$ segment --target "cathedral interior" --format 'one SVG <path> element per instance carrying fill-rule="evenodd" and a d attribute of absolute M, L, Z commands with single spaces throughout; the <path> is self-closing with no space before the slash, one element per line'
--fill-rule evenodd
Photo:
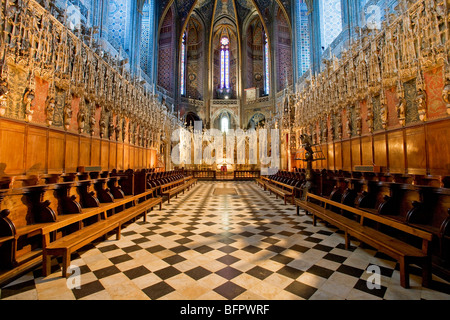
<path fill-rule="evenodd" d="M 115 300 L 138 299 L 239 299 L 262 300 L 331 299 L 450 300 L 450 0 L 0 0 L 0 299 L 96 299 Z M 67 287 L 65 279 L 70 261 L 81 266 L 81 289 Z M 381 270 L 381 289 L 368 290 L 368 268 L 375 265 Z M 243 136 L 242 145 L 223 143 L 230 133 Z M 198 148 L 186 147 L 195 137 L 200 132 Z"/>

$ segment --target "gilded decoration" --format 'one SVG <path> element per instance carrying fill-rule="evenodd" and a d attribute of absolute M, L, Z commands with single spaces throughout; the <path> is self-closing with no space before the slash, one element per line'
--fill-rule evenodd
<path fill-rule="evenodd" d="M 103 138 L 113 138 L 112 132 L 116 133 L 116 139 L 123 131 L 121 127 L 111 126 L 108 120 L 111 113 L 119 119 L 127 118 L 140 123 L 135 133 L 135 137 L 131 140 L 141 145 L 149 140 L 151 135 L 167 130 L 178 123 L 172 121 L 174 117 L 168 111 L 159 101 L 154 89 L 133 80 L 129 72 L 122 66 L 126 63 L 98 49 L 99 45 L 96 28 L 88 28 L 84 25 L 72 32 L 68 27 L 68 17 L 52 1 L 18 0 L 0 0 L 0 15 L 4 20 L 0 28 L 2 35 L 0 46 L 0 116 L 31 122 L 44 123 L 50 127 L 60 127 L 64 130 L 94 135 L 99 135 Z M 35 81 L 37 77 L 51 86 L 44 98 L 43 91 L 37 93 Z M 35 111 L 42 114 L 34 118 Z M 39 108 L 35 109 L 37 102 Z"/>
<path fill-rule="evenodd" d="M 327 127 L 324 123 L 324 119 L 340 110 L 347 110 L 349 118 L 340 120 L 346 131 L 356 135 L 387 129 L 392 119 L 397 119 L 399 125 L 403 126 L 421 121 L 428 121 L 431 115 L 435 116 L 445 109 L 449 113 L 450 104 L 449 21 L 450 2 L 437 0 L 419 0 L 414 2 L 401 0 L 396 8 L 397 14 L 387 14 L 383 26 L 380 30 L 361 29 L 360 37 L 350 45 L 348 50 L 344 50 L 340 58 L 331 57 L 324 61 L 324 69 L 319 73 L 311 76 L 296 90 L 295 119 L 294 131 L 305 132 L 311 123 L 320 123 L 322 144 L 330 136 L 328 130 L 333 130 L 338 137 L 340 128 L 335 121 Z"/>

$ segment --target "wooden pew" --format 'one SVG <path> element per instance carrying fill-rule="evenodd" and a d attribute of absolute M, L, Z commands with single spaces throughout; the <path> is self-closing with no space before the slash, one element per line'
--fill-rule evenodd
<path fill-rule="evenodd" d="M 119 239 L 122 225 L 139 215 L 144 215 L 144 221 L 146 218 L 147 211 L 157 205 L 161 208 L 162 198 L 152 198 L 144 200 L 140 203 L 138 200 L 150 195 L 150 191 L 133 196 L 127 196 L 114 202 L 102 204 L 98 207 L 89 209 L 78 215 L 68 215 L 53 223 L 41 227 L 41 231 L 43 239 L 43 272 L 46 277 L 50 272 L 51 260 L 51 256 L 63 256 L 63 277 L 67 277 L 67 269 L 70 264 L 70 254 L 106 234 L 111 231 L 115 231 L 118 240 Z M 76 225 L 79 229 L 75 231 L 54 240 L 55 233 L 71 225 Z M 107 212 L 114 209 L 125 205 L 127 203 L 133 203 L 126 209 L 108 216 Z M 88 219 L 96 216 L 96 221 L 85 224 Z"/>
<path fill-rule="evenodd" d="M 405 288 L 409 288 L 409 277 L 408 266 L 412 263 L 419 263 L 422 267 L 422 285 L 427 288 L 431 279 L 431 256 L 429 250 L 429 244 L 432 240 L 432 234 L 422 230 L 391 219 L 380 216 L 330 200 L 326 198 L 309 193 L 307 193 L 305 202 L 296 198 L 296 205 L 313 215 L 313 224 L 316 225 L 317 218 L 324 220 L 345 232 L 345 247 L 349 249 L 351 236 L 390 256 L 398 261 L 400 265 L 400 278 L 401 286 Z M 422 245 L 420 249 L 412 245 L 365 225 L 368 220 L 388 226 L 401 232 L 418 238 L 422 240 Z M 348 218 L 342 215 L 327 209 L 331 206 L 338 207 L 346 211 L 353 213 L 359 217 L 359 222 Z M 311 202 L 315 201 L 321 204 Z"/>
<path fill-rule="evenodd" d="M 262 176 L 260 177 L 255 179 L 255 182 L 265 190 L 266 190 L 265 183 L 266 180 L 264 179 L 268 179 L 264 176 Z"/>
<path fill-rule="evenodd" d="M 284 199 L 284 203 L 287 204 L 287 198 L 291 198 L 291 203 L 294 204 L 294 195 L 295 187 L 286 184 L 273 180 L 269 180 L 269 181 L 266 185 L 266 189 L 271 193 L 273 192 L 277 197 L 278 199 L 278 195 Z"/>
<path fill-rule="evenodd" d="M 168 196 L 168 203 L 170 203 L 170 199 L 174 194 L 177 198 L 178 193 L 183 192 L 183 194 L 186 187 L 184 179 L 179 179 L 181 180 L 178 180 L 161 185 L 161 195 L 166 196 Z"/>
<path fill-rule="evenodd" d="M 10 189 L 0 190 L 0 283 L 42 262 L 43 250 L 43 238 L 46 228 L 56 228 L 48 238 L 54 241 L 79 230 L 84 226 L 93 225 L 101 220 L 101 212 L 108 218 L 138 204 L 150 208 L 159 205 L 162 209 L 162 199 L 153 195 L 152 191 L 137 195 L 131 195 L 125 196 L 117 184 L 119 177 L 108 177 L 108 172 L 96 173 L 92 171 L 60 175 L 56 174 L 37 176 L 28 176 L 8 177 L 2 181 L 10 181 L 5 185 Z M 127 211 L 127 214 L 117 221 L 119 230 L 123 223 L 133 218 L 134 212 Z M 114 193 L 117 197 L 113 195 L 109 186 L 114 187 Z M 108 197 L 101 196 L 104 192 Z M 132 197 L 136 197 L 133 201 Z"/>

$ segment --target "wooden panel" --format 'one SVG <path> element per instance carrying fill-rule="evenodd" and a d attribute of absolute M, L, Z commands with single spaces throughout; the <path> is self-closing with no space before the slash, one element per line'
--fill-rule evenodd
<path fill-rule="evenodd" d="M 396 131 L 388 133 L 388 146 L 389 164 L 389 168 L 391 173 L 404 173 L 405 168 L 404 147 L 403 135 L 403 131 Z"/>
<path fill-rule="evenodd" d="M 144 155 L 144 151 L 143 153 L 144 149 L 142 148 L 138 148 L 138 160 L 139 158 L 138 165 L 141 167 L 139 168 L 143 168 L 145 167 L 144 163 L 145 165 Z"/>
<path fill-rule="evenodd" d="M 426 174 L 426 152 L 423 152 L 426 150 L 425 145 L 425 132 L 424 127 L 419 127 L 406 129 L 406 149 L 407 165 L 408 167 L 407 172 L 413 174 Z"/>
<path fill-rule="evenodd" d="M 129 151 L 128 153 L 129 157 L 128 168 L 134 168 L 136 167 L 135 160 L 135 147 L 130 145 L 129 147 L 128 145 Z"/>
<path fill-rule="evenodd" d="M 25 140 L 25 125 L 7 121 L 0 121 L 0 172 L 4 172 L 8 174 L 21 174 L 25 172 L 24 164 Z"/>
<path fill-rule="evenodd" d="M 385 134 L 379 134 L 374 136 L 374 143 L 373 141 L 374 147 L 374 164 L 377 166 L 387 167 L 387 159 L 386 142 L 386 138 Z"/>
<path fill-rule="evenodd" d="M 125 170 L 131 167 L 129 165 L 130 163 L 130 146 L 126 144 L 123 144 L 123 167 Z"/>
<path fill-rule="evenodd" d="M 328 168 L 329 170 L 333 170 L 335 169 L 334 160 L 334 150 L 333 143 L 329 143 L 331 144 L 328 144 Z"/>
<path fill-rule="evenodd" d="M 357 138 L 351 140 L 351 144 L 352 160 L 352 169 L 353 169 L 355 165 L 361 165 L 361 159 L 360 142 L 359 138 Z"/>
<path fill-rule="evenodd" d="M 149 159 L 148 155 L 149 157 L 149 150 L 144 148 L 142 149 L 143 161 L 143 166 L 144 168 L 148 168 L 150 167 L 149 164 L 148 159 Z M 297 164 L 296 166 L 296 161 L 294 161 L 294 165 L 298 168 Z M 294 157 L 295 159 L 295 156 Z"/>
<path fill-rule="evenodd" d="M 100 166 L 100 140 L 96 139 L 92 139 L 91 142 L 91 160 L 90 164 L 93 166 Z"/>
<path fill-rule="evenodd" d="M 152 149 L 150 150 L 151 154 L 151 159 L 150 164 L 151 162 L 151 166 L 153 169 L 156 165 L 156 150 Z"/>
<path fill-rule="evenodd" d="M 109 170 L 116 169 L 118 168 L 117 161 L 117 143 L 113 142 L 110 142 L 109 151 Z"/>
<path fill-rule="evenodd" d="M 450 120 L 439 122 L 427 125 L 426 140 L 427 138 L 427 150 L 429 162 L 429 173 L 437 175 L 443 174 L 444 175 L 448 175 L 450 171 Z"/>
<path fill-rule="evenodd" d="M 117 169 L 124 169 L 124 144 L 120 143 L 117 143 Z"/>
<path fill-rule="evenodd" d="M 64 168 L 64 160 L 65 162 L 64 156 L 65 138 L 65 134 L 60 132 L 49 131 L 49 138 L 48 142 L 49 146 L 48 159 L 48 173 L 58 173 L 63 172 Z"/>
<path fill-rule="evenodd" d="M 66 141 L 65 162 L 65 171 L 68 172 L 75 172 L 78 166 L 79 148 L 79 137 L 74 135 L 68 134 L 66 136 Z"/>
<path fill-rule="evenodd" d="M 137 148 L 138 161 L 138 165 L 140 168 L 144 168 L 145 167 L 144 164 L 144 154 L 143 149 L 139 147 L 140 148 Z"/>
<path fill-rule="evenodd" d="M 26 166 L 26 173 L 41 173 L 46 172 L 46 168 L 47 140 L 47 129 L 43 128 L 35 127 L 29 127 L 27 137 Z"/>
<path fill-rule="evenodd" d="M 335 166 L 335 170 L 341 170 L 342 168 L 342 163 L 341 144 L 340 142 L 336 142 L 334 145 L 335 150 L 334 148 Z"/>
<path fill-rule="evenodd" d="M 342 166 L 343 170 L 350 171 L 352 170 L 351 159 L 351 149 L 350 140 L 347 140 L 342 142 L 342 157 L 343 161 Z"/>
<path fill-rule="evenodd" d="M 372 137 L 366 137 L 361 137 L 361 143 L 362 165 L 373 165 L 372 143 Z"/>
<path fill-rule="evenodd" d="M 85 137 L 80 137 L 80 153 L 79 166 L 90 166 L 90 158 L 91 146 L 90 139 Z"/>
<path fill-rule="evenodd" d="M 109 141 L 101 141 L 101 149 L 100 160 L 100 164 L 103 170 L 108 170 L 109 168 L 109 157 L 110 153 L 109 148 L 110 150 L 110 145 Z"/>
<path fill-rule="evenodd" d="M 327 144 L 322 144 L 321 147 L 322 152 L 325 159 L 322 160 L 317 163 L 318 164 L 317 168 L 322 169 L 326 169 L 328 166 L 328 157 Z M 155 166 L 157 162 L 157 152 L 155 149 L 155 155 L 154 153 L 155 159 Z M 303 167 L 306 168 L 306 164 L 305 161 Z"/>

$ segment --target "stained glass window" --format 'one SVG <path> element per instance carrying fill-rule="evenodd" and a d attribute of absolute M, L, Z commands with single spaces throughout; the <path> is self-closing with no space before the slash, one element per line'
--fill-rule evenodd
<path fill-rule="evenodd" d="M 327 49 L 337 36 L 341 33 L 342 29 L 342 15 L 341 0 L 321 0 L 320 3 L 321 30 L 321 39 L 323 50 Z"/>
<path fill-rule="evenodd" d="M 153 66 L 153 61 L 154 57 L 153 53 L 154 49 L 154 24 L 155 2 L 154 0 L 148 0 L 144 5 L 142 11 L 142 27 L 141 31 L 140 52 L 140 64 L 142 71 L 146 73 L 148 81 L 152 82 Z"/>
<path fill-rule="evenodd" d="M 181 86 L 180 84 L 181 90 L 181 95 L 185 95 L 186 87 L 185 89 L 186 75 L 185 77 L 186 69 L 186 34 L 185 32 L 182 39 L 181 48 Z"/>
<path fill-rule="evenodd" d="M 268 95 L 270 91 L 270 85 L 269 68 L 270 64 L 269 63 L 269 47 L 267 35 L 266 35 L 264 31 L 264 93 Z"/>
<path fill-rule="evenodd" d="M 229 82 L 229 40 L 226 36 L 221 39 L 221 88 L 228 88 L 230 87 Z"/>
<path fill-rule="evenodd" d="M 298 0 L 297 11 L 297 22 L 296 26 L 297 34 L 297 61 L 298 73 L 299 77 L 303 75 L 310 67 L 310 37 L 309 32 L 308 9 L 305 0 Z"/>

